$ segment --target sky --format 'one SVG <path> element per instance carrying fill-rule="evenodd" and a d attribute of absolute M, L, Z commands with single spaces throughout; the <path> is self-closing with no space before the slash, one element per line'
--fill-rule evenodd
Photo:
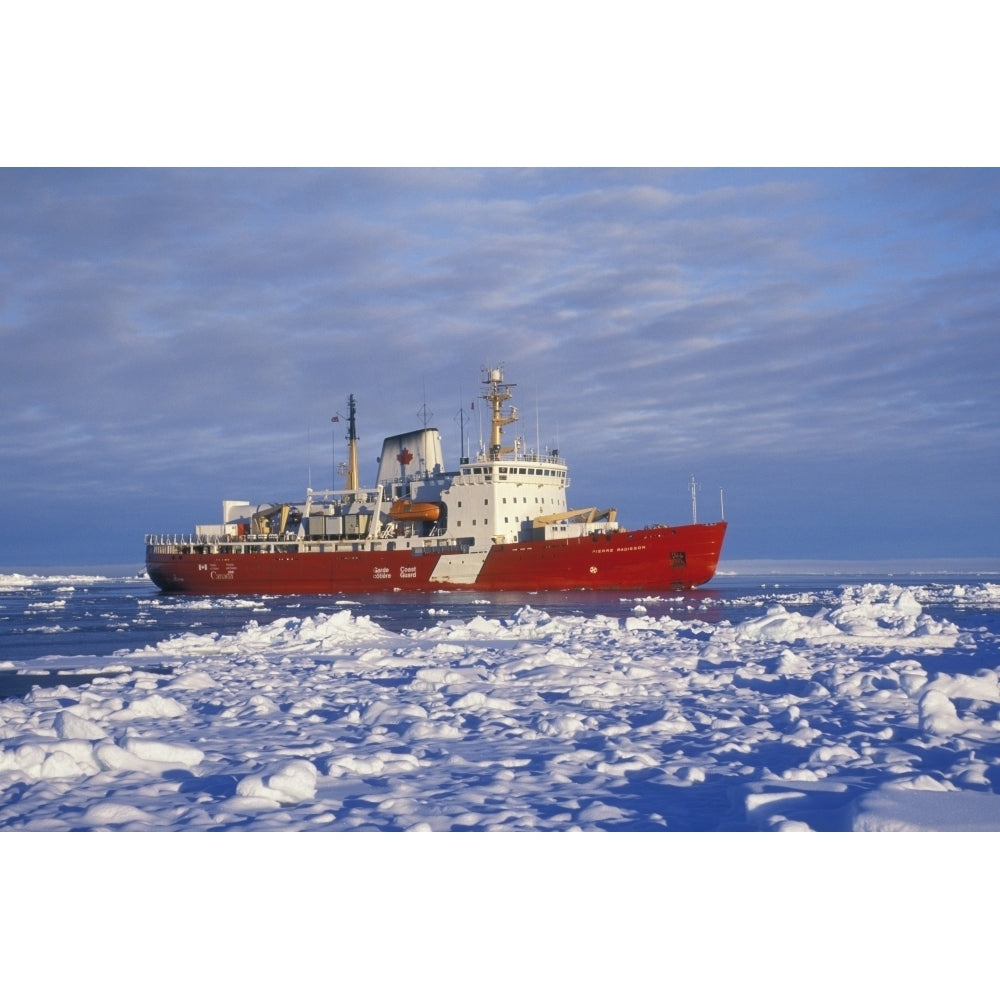
<path fill-rule="evenodd" d="M 145 533 L 182 532 L 219 519 L 223 497 L 265 502 L 303 497 L 306 485 L 328 486 L 346 445 L 329 418 L 357 397 L 363 479 L 372 480 L 383 436 L 434 424 L 452 464 L 461 454 L 458 412 L 468 415 L 484 366 L 503 365 L 524 419 L 517 430 L 530 445 L 557 446 L 571 467 L 573 506 L 614 506 L 626 527 L 690 521 L 689 481 L 698 483 L 698 519 L 730 521 L 724 560 L 1000 558 L 997 449 L 1000 175 L 989 115 L 995 60 L 973 5 L 958 3 L 947 23 L 928 12 L 845 4 L 819 25 L 793 3 L 684 9 L 624 1 L 610 22 L 602 5 L 509 5 L 503 19 L 468 14 L 465 5 L 387 3 L 371 14 L 302 2 L 293 18 L 227 17 L 226 5 L 198 10 L 198 32 L 188 30 L 189 5 L 122 18 L 116 3 L 23 9 L 11 15 L 0 83 L 11 94 L 0 155 L 0 456 L 9 519 L 0 537 L 0 568 L 141 564 Z"/>
<path fill-rule="evenodd" d="M 474 446 L 480 434 L 472 403 L 486 365 L 502 364 L 515 391 L 527 443 L 558 447 L 571 467 L 570 503 L 616 506 L 626 526 L 690 521 L 689 480 L 696 478 L 699 520 L 728 519 L 725 559 L 1000 557 L 998 418 L 1000 391 L 1000 172 L 993 169 L 323 168 L 72 168 L 0 169 L 0 331 L 4 432 L 0 445 L 9 519 L 0 546 L 0 566 L 141 563 L 144 533 L 185 531 L 218 520 L 223 497 L 265 502 L 302 497 L 307 485 L 329 486 L 347 427 L 330 421 L 356 395 L 363 479 L 373 481 L 382 437 L 422 426 L 425 404 L 452 466 L 459 459 L 460 410 Z"/>

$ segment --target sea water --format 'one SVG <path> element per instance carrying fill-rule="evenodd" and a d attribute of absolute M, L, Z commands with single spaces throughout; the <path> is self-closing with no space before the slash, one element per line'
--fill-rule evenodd
<path fill-rule="evenodd" d="M 139 649 L 182 634 L 236 634 L 252 620 L 263 625 L 285 617 L 307 617 L 344 610 L 367 617 L 390 631 L 419 630 L 445 619 L 504 618 L 526 605 L 553 615 L 631 617 L 637 609 L 683 621 L 740 623 L 776 603 L 809 615 L 832 605 L 845 590 L 866 585 L 907 587 L 915 592 L 926 609 L 980 635 L 977 653 L 952 658 L 955 670 L 998 665 L 993 652 L 1000 641 L 1000 600 L 990 600 L 989 584 L 1000 583 L 1000 572 L 965 572 L 743 572 L 718 576 L 706 586 L 691 591 L 459 593 L 293 596 L 185 596 L 161 593 L 143 573 L 106 575 L 83 570 L 76 572 L 0 573 L 0 698 L 16 696 L 35 684 L 57 683 L 84 670 L 70 670 L 62 657 L 105 657 L 122 650 Z"/>
<path fill-rule="evenodd" d="M 1000 574 L 989 572 L 866 572 L 722 572 L 706 587 L 687 592 L 474 594 L 185 597 L 161 594 L 142 573 L 0 573 L 0 830 L 206 830 L 741 830 L 1000 829 Z"/>

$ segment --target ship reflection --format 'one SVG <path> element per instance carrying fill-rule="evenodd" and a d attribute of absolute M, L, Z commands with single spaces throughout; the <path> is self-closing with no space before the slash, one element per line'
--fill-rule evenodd
<path fill-rule="evenodd" d="M 381 621 L 392 629 L 391 619 L 409 628 L 417 614 L 425 625 L 428 619 L 440 615 L 463 619 L 479 616 L 486 618 L 507 618 L 524 606 L 556 615 L 605 616 L 619 619 L 646 614 L 653 618 L 668 617 L 677 620 L 716 623 L 722 620 L 727 593 L 719 588 L 699 588 L 694 590 L 642 591 L 585 591 L 579 590 L 532 592 L 441 592 L 429 594 L 381 594 L 374 598 L 389 621 Z"/>

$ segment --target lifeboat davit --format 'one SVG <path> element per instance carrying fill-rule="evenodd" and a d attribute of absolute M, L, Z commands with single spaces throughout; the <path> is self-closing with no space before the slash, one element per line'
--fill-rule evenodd
<path fill-rule="evenodd" d="M 391 518 L 398 521 L 437 521 L 441 515 L 440 505 L 429 502 L 415 502 L 407 500 L 398 500 L 393 503 L 389 513 Z"/>

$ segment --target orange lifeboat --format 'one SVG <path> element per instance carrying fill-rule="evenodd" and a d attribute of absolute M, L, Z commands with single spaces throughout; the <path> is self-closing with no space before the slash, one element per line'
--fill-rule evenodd
<path fill-rule="evenodd" d="M 398 521 L 437 521 L 441 515 L 440 505 L 429 502 L 415 502 L 407 500 L 397 500 L 392 504 L 389 514 L 392 519 Z"/>

